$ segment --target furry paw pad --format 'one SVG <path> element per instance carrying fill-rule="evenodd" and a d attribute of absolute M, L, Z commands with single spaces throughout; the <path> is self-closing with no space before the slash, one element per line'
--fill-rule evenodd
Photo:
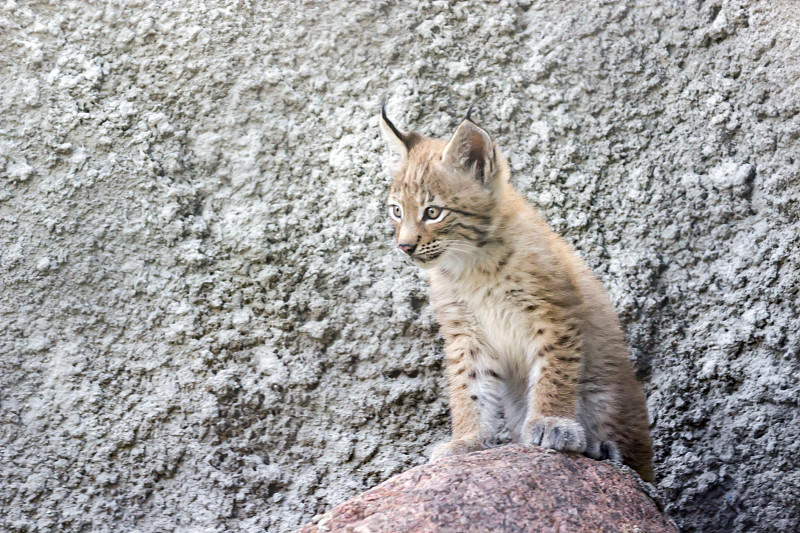
<path fill-rule="evenodd" d="M 431 455 L 430 462 L 434 462 L 446 457 L 464 454 L 485 449 L 485 446 L 475 441 L 459 439 L 438 444 L 434 449 Z"/>
<path fill-rule="evenodd" d="M 586 439 L 584 430 L 577 421 L 559 417 L 543 417 L 526 423 L 523 432 L 523 442 L 561 451 L 583 452 L 586 447 Z"/>
<path fill-rule="evenodd" d="M 618 447 L 614 442 L 609 440 L 601 441 L 593 440 L 587 444 L 583 453 L 588 457 L 598 460 L 605 460 L 609 459 L 618 462 L 622 462 L 622 457 Z"/>

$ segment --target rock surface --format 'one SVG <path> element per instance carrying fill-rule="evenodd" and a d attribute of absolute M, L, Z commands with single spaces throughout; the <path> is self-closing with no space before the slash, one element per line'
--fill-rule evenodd
<path fill-rule="evenodd" d="M 416 468 L 399 475 L 315 518 L 314 522 L 302 527 L 297 533 L 348 532 L 390 533 L 395 532 L 438 532 L 549 533 L 564 532 L 579 533 L 622 532 L 677 533 L 677 529 L 662 516 L 655 504 L 640 487 L 638 477 L 629 470 L 581 457 L 551 452 L 532 446 L 512 445 L 443 460 Z"/>
<path fill-rule="evenodd" d="M 680 2 L 567 0 L 559 1 L 264 2 L 241 0 L 85 1 L 1 0 L 0 16 L 0 530 L 13 532 L 80 531 L 292 531 L 311 517 L 426 460 L 431 446 L 449 433 L 440 343 L 419 272 L 392 252 L 383 202 L 388 185 L 376 112 L 385 95 L 395 123 L 437 136 L 450 135 L 472 101 L 479 100 L 474 117 L 494 135 L 510 159 L 514 183 L 602 277 L 625 325 L 652 413 L 657 482 L 669 513 L 687 533 L 800 531 L 800 294 L 800 3 L 785 1 L 713 0 Z"/>

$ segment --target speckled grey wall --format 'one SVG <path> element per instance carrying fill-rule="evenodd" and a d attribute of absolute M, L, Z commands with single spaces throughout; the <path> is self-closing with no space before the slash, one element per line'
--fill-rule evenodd
<path fill-rule="evenodd" d="M 601 275 L 623 319 L 645 385 L 654 423 L 657 475 L 671 514 L 688 532 L 787 531 L 800 529 L 800 322 L 797 311 L 800 276 L 800 5 L 791 1 L 562 2 L 198 2 L 187 0 L 111 3 L 8 0 L 0 6 L 0 528 L 6 531 L 289 531 L 322 510 L 418 463 L 449 430 L 436 325 L 429 310 L 424 280 L 392 250 L 382 205 L 387 184 L 376 114 L 384 95 L 397 124 L 437 136 L 449 135 L 471 102 L 479 99 L 477 119 L 494 134 L 512 162 L 513 181 Z"/>

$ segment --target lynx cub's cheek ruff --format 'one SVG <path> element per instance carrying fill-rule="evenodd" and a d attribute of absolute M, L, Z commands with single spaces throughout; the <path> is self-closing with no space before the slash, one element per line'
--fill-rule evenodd
<path fill-rule="evenodd" d="M 452 421 L 452 440 L 438 445 L 430 460 L 483 449 L 495 439 L 502 409 L 514 441 L 564 451 L 581 452 L 596 459 L 616 458 L 634 468 L 646 480 L 652 480 L 652 454 L 645 398 L 634 373 L 620 324 L 601 284 L 565 241 L 558 237 L 509 184 L 509 166 L 488 134 L 467 116 L 448 141 L 430 139 L 413 132 L 402 132 L 391 123 L 383 108 L 380 124 L 389 149 L 388 166 L 393 178 L 386 211 L 396 229 L 397 247 L 416 264 L 430 272 L 431 298 L 445 342 L 445 356 Z"/>

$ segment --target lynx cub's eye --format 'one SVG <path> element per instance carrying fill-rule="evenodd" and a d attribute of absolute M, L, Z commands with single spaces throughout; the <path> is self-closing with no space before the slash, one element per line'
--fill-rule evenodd
<path fill-rule="evenodd" d="M 423 219 L 429 222 L 437 222 L 442 219 L 446 212 L 443 208 L 435 206 L 428 206 L 424 212 Z"/>
<path fill-rule="evenodd" d="M 401 206 L 394 204 L 388 206 L 388 213 L 391 218 L 399 222 L 402 218 L 402 211 Z"/>

